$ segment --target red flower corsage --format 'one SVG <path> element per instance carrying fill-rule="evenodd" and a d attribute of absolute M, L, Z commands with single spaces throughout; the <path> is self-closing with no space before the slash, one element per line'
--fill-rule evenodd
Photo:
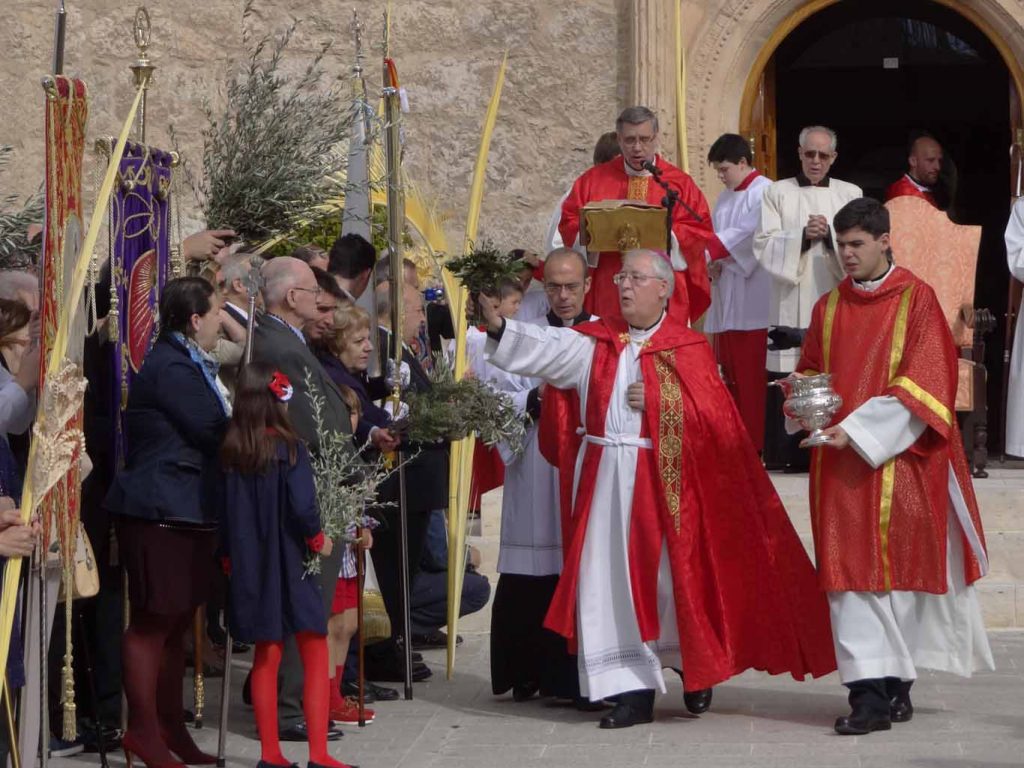
<path fill-rule="evenodd" d="M 279 371 L 275 371 L 268 385 L 269 389 L 280 402 L 288 402 L 291 398 L 293 394 L 293 388 L 287 376 Z"/>

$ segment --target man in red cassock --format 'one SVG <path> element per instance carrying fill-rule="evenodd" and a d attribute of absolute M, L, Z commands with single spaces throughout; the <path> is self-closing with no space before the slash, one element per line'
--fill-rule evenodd
<path fill-rule="evenodd" d="M 710 289 L 704 256 L 706 242 L 713 236 L 711 214 L 705 198 L 690 176 L 658 155 L 658 118 L 648 107 L 638 106 L 625 109 L 616 120 L 616 132 L 622 156 L 594 166 L 579 177 L 562 205 L 562 213 L 558 229 L 564 246 L 582 248 L 579 238 L 582 208 L 589 203 L 606 200 L 637 200 L 661 206 L 666 193 L 658 180 L 669 185 L 680 196 L 672 217 L 672 268 L 681 273 L 676 285 L 671 310 L 684 320 L 689 316 L 700 317 L 710 304 Z M 589 313 L 604 317 L 619 316 L 618 292 L 611 279 L 621 268 L 621 255 L 618 251 L 590 255 L 591 260 L 597 257 L 592 286 L 585 307 Z"/>
<path fill-rule="evenodd" d="M 576 391 L 580 408 L 575 415 L 582 425 L 571 514 L 563 516 L 564 567 L 544 625 L 569 639 L 577 649 L 581 694 L 594 702 L 617 695 L 617 706 L 600 721 L 603 728 L 619 728 L 652 721 L 655 690 L 665 691 L 663 667 L 681 673 L 690 710 L 706 711 L 715 685 L 748 668 L 802 676 L 826 674 L 835 668 L 825 596 L 816 583 L 814 570 L 753 447 L 704 337 L 669 310 L 676 274 L 664 254 L 641 249 L 625 253 L 613 282 L 619 293 L 619 314 L 570 328 L 546 327 L 502 319 L 490 303 L 482 304 L 489 338 L 485 353 L 490 363 L 511 373 L 542 378 L 555 388 Z"/>
<path fill-rule="evenodd" d="M 810 478 L 811 516 L 820 584 L 828 592 L 839 677 L 850 690 L 851 715 L 836 719 L 835 730 L 841 734 L 863 734 L 912 719 L 913 709 L 909 694 L 919 666 L 969 676 L 974 669 L 992 668 L 992 659 L 973 582 L 988 570 L 984 535 L 953 406 L 957 384 L 957 354 L 946 319 L 932 289 L 907 270 L 893 265 L 889 242 L 889 212 L 879 202 L 866 198 L 850 201 L 833 218 L 838 250 L 848 277 L 816 303 L 797 370 L 805 375 L 828 372 L 843 403 L 827 433 L 833 441 L 813 450 Z"/>
<path fill-rule="evenodd" d="M 885 201 L 902 196 L 918 197 L 927 201 L 937 208 L 941 207 L 936 197 L 936 188 L 939 183 L 944 156 L 941 144 L 930 135 L 922 134 L 915 137 L 911 142 L 908 155 L 908 170 L 906 174 L 887 188 L 885 194 Z"/>

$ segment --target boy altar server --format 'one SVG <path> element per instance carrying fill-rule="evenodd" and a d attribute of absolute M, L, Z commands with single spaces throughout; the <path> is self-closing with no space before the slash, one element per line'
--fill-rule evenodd
<path fill-rule="evenodd" d="M 843 404 L 828 432 L 834 440 L 813 451 L 810 486 L 811 514 L 820 583 L 829 595 L 834 643 L 841 680 L 850 690 L 851 715 L 836 719 L 835 730 L 841 734 L 864 734 L 910 720 L 914 711 L 909 694 L 919 666 L 969 676 L 973 670 L 994 668 L 974 584 L 988 566 L 980 517 L 954 412 L 958 356 L 945 318 L 932 289 L 906 269 L 893 265 L 889 239 L 889 212 L 879 203 L 866 197 L 846 204 L 833 219 L 837 248 L 847 277 L 816 304 L 797 368 L 802 374 L 829 373 Z"/>

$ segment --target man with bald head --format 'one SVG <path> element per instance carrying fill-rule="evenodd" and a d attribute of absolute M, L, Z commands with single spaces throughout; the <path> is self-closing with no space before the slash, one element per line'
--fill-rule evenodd
<path fill-rule="evenodd" d="M 551 386 L 578 391 L 583 432 L 571 516 L 563 516 L 564 565 L 544 623 L 576 647 L 581 695 L 596 702 L 616 695 L 617 706 L 600 721 L 601 728 L 620 728 L 653 721 L 655 690 L 666 691 L 662 668 L 672 668 L 684 677 L 684 703 L 691 712 L 705 712 L 711 701 L 711 687 L 750 667 L 798 676 L 827 673 L 835 667 L 825 595 L 818 589 L 814 570 L 732 404 L 706 340 L 667 308 L 677 275 L 664 255 L 639 249 L 623 254 L 622 267 L 612 278 L 618 292 L 620 314 L 566 328 L 542 327 L 500 318 L 492 301 L 480 302 L 487 324 L 489 362 L 511 373 L 541 378 Z"/>
<path fill-rule="evenodd" d="M 885 202 L 900 196 L 912 196 L 924 199 L 937 208 L 942 208 L 936 197 L 936 189 L 939 183 L 944 157 L 942 146 L 934 137 L 926 133 L 920 133 L 912 138 L 908 153 L 908 171 L 902 178 L 892 184 L 886 189 Z"/>
<path fill-rule="evenodd" d="M 340 390 L 308 346 L 303 327 L 319 318 L 317 303 L 321 290 L 312 269 L 302 260 L 290 257 L 275 257 L 262 266 L 264 304 L 266 309 L 254 331 L 253 359 L 271 364 L 289 379 L 294 389 L 288 408 L 290 421 L 299 437 L 315 452 L 320 448 L 320 441 L 309 395 L 310 389 L 324 400 L 321 416 L 325 430 L 350 435 L 352 431 L 349 411 Z M 305 741 L 307 737 L 302 707 L 303 669 L 292 639 L 286 642 L 281 669 L 281 686 L 278 711 L 280 735 L 283 740 Z M 345 547 L 336 546 L 331 556 L 322 559 L 320 581 L 325 614 L 331 616 L 331 605 Z M 333 729 L 328 736 L 331 741 L 340 738 L 341 732 Z"/>
<path fill-rule="evenodd" d="M 547 386 L 541 379 L 509 373 L 483 360 L 482 348 L 473 369 L 478 378 L 509 397 L 528 426 L 522 452 L 515 454 L 505 443 L 496 446 L 504 468 L 500 541 L 497 569 L 499 576 L 492 608 L 490 658 L 492 691 L 496 696 L 511 691 L 515 701 L 525 701 L 537 694 L 574 701 L 581 709 L 593 708 L 580 694 L 576 658 L 569 653 L 565 639 L 542 626 L 563 569 L 558 450 L 551 462 L 542 454 L 540 416 L 548 396 L 561 400 L 572 395 Z M 543 287 L 550 309 L 546 314 L 526 320 L 515 314 L 516 318 L 537 327 L 571 327 L 592 319 L 583 304 L 591 283 L 587 261 L 581 253 L 565 247 L 550 251 L 543 263 Z M 558 410 L 560 432 L 575 436 L 578 408 Z M 473 342 L 483 347 L 487 337 L 473 329 Z"/>

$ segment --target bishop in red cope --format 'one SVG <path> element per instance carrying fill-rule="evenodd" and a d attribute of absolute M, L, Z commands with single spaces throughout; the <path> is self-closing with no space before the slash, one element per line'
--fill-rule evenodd
<path fill-rule="evenodd" d="M 664 257 L 651 250 L 627 251 L 612 284 L 617 286 L 619 314 L 569 328 L 545 327 L 502 319 L 491 304 L 481 307 L 488 322 L 486 355 L 492 364 L 510 372 L 544 379 L 553 387 L 577 392 L 583 433 L 576 463 L 578 480 L 562 530 L 564 566 L 545 624 L 577 648 L 581 695 L 595 701 L 618 695 L 617 706 L 601 720 L 601 728 L 619 728 L 652 721 L 655 690 L 665 691 L 664 667 L 681 673 L 690 711 L 707 710 L 713 686 L 748 668 L 802 676 L 826 674 L 835 668 L 825 595 L 816 582 L 814 570 L 753 447 L 705 339 L 670 310 L 678 275 Z"/>

